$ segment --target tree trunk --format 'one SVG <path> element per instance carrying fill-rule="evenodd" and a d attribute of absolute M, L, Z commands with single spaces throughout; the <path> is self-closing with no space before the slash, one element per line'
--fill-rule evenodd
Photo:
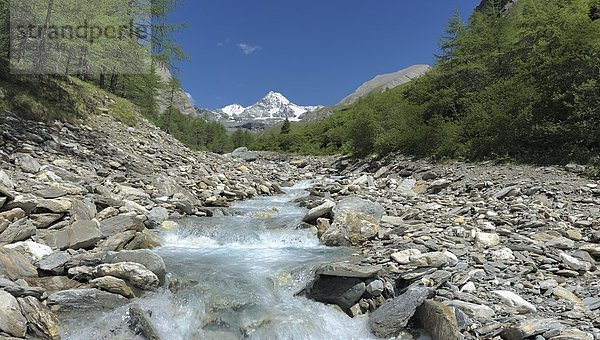
<path fill-rule="evenodd" d="M 43 32 L 41 38 L 40 36 L 40 41 L 38 49 L 37 58 L 37 66 L 38 72 L 43 72 L 45 64 L 44 61 L 45 56 L 46 40 L 48 32 L 50 26 L 51 16 L 54 4 L 54 0 L 49 0 L 46 16 L 45 24 Z"/>
<path fill-rule="evenodd" d="M 103 89 L 105 85 L 105 74 L 104 72 L 100 73 L 99 86 L 99 87 Z"/>
<path fill-rule="evenodd" d="M 114 94 L 116 92 L 116 88 L 118 83 L 118 75 L 115 73 L 114 72 L 111 76 L 109 88 L 109 92 Z"/>

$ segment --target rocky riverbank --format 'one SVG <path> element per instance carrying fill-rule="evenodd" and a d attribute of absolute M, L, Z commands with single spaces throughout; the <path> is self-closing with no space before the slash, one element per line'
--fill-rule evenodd
<path fill-rule="evenodd" d="M 167 280 L 165 266 L 161 258 L 149 250 L 162 245 L 158 230 L 169 230 L 177 227 L 176 220 L 186 216 L 210 216 L 222 214 L 221 208 L 236 200 L 279 193 L 281 189 L 278 184 L 296 181 L 292 165 L 270 161 L 247 163 L 257 155 L 241 150 L 237 154 L 225 156 L 191 151 L 169 135 L 144 121 L 134 128 L 122 125 L 108 116 L 102 116 L 78 125 L 57 122 L 48 124 L 26 121 L 4 113 L 0 120 L 0 305 L 0 334 L 20 338 L 26 337 L 58 338 L 60 330 L 57 318 L 91 309 L 113 309 L 164 285 Z"/>
<path fill-rule="evenodd" d="M 162 245 L 159 231 L 177 229 L 177 219 L 188 216 L 218 217 L 231 202 L 276 193 L 301 179 L 316 179 L 310 196 L 297 202 L 310 209 L 299 228 L 310 228 L 326 245 L 354 247 L 354 261 L 330 264 L 316 269 L 316 279 L 301 293 L 308 297 L 338 307 L 352 317 L 369 313 L 371 331 L 378 336 L 411 338 L 405 328 L 424 328 L 436 339 L 484 338 L 589 339 L 600 338 L 600 286 L 596 261 L 600 256 L 600 189 L 597 182 L 579 176 L 580 166 L 560 167 L 500 166 L 487 163 L 433 165 L 424 161 L 394 157 L 377 161 L 356 162 L 335 158 L 292 158 L 270 154 L 257 154 L 243 150 L 224 156 L 192 151 L 144 120 L 134 128 L 125 126 L 103 115 L 79 125 L 31 123 L 5 114 L 0 119 L 0 306 L 0 336 L 59 338 L 61 317 L 88 309 L 113 309 L 168 284 L 169 277 L 162 259 L 149 249 Z M 133 306 L 131 325 L 148 338 L 155 337 L 144 311 Z"/>
<path fill-rule="evenodd" d="M 412 338 L 403 330 L 407 326 L 426 329 L 436 339 L 486 338 L 491 339 L 600 339 L 600 285 L 597 261 L 600 257 L 600 189 L 598 182 L 578 176 L 579 166 L 557 167 L 497 166 L 490 163 L 433 165 L 423 161 L 391 157 L 378 162 L 361 162 L 339 161 L 332 165 L 340 176 L 324 180 L 314 188 L 311 197 L 304 201 L 311 210 L 304 219 L 325 244 L 357 247 L 356 261 L 329 265 L 317 270 L 316 280 L 304 292 L 311 298 L 336 305 L 352 316 L 369 313 L 370 326 L 375 335 L 386 338 L 402 334 L 401 338 Z"/>

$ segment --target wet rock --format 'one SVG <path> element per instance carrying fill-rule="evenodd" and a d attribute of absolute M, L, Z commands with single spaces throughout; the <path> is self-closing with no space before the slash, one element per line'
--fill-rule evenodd
<path fill-rule="evenodd" d="M 71 259 L 67 262 L 66 267 L 71 268 L 81 266 L 96 266 L 102 264 L 104 257 L 107 254 L 103 252 L 85 252 L 80 251 L 78 254 L 72 255 Z"/>
<path fill-rule="evenodd" d="M 362 280 L 355 278 L 348 278 L 328 276 L 320 276 L 307 290 L 307 296 L 312 299 L 319 302 L 335 304 L 346 311 L 358 302 L 366 290 L 366 285 Z"/>
<path fill-rule="evenodd" d="M 161 283 L 164 283 L 166 274 L 166 266 L 161 256 L 149 250 L 135 250 L 133 251 L 123 251 L 116 253 L 111 253 L 107 254 L 103 261 L 106 263 L 110 263 L 114 264 L 122 262 L 132 262 L 141 264 L 156 275 Z"/>
<path fill-rule="evenodd" d="M 18 302 L 23 313 L 28 323 L 28 330 L 39 338 L 54 340 L 60 339 L 59 330 L 59 322 L 56 316 L 51 312 L 49 308 L 41 303 L 36 299 L 32 297 L 27 297 L 23 298 L 19 298 Z"/>
<path fill-rule="evenodd" d="M 26 257 L 15 250 L 0 247 L 0 275 L 14 281 L 23 278 L 32 278 L 38 276 L 37 270 Z"/>
<path fill-rule="evenodd" d="M 17 299 L 7 292 L 0 290 L 0 331 L 12 336 L 19 338 L 24 338 L 27 330 L 27 320 L 23 315 Z"/>
<path fill-rule="evenodd" d="M 94 269 L 93 273 L 96 278 L 107 276 L 112 276 L 126 281 L 135 287 L 142 290 L 149 290 L 157 288 L 159 285 L 159 281 L 158 277 L 144 266 L 138 263 L 128 262 L 119 262 L 121 263 L 107 264 L 102 264 Z"/>
<path fill-rule="evenodd" d="M 512 292 L 506 291 L 493 291 L 492 293 L 500 297 L 507 305 L 516 309 L 520 313 L 536 313 L 537 311 L 536 307 L 518 295 Z"/>
<path fill-rule="evenodd" d="M 555 320 L 551 319 L 532 319 L 520 322 L 508 327 L 501 333 L 501 337 L 505 340 L 519 340 L 543 334 L 552 330 L 561 330 L 565 327 L 559 322 Z"/>
<path fill-rule="evenodd" d="M 161 339 L 153 325 L 149 316 L 139 305 L 134 305 L 129 308 L 129 324 L 132 330 L 137 334 L 143 335 L 145 339 L 150 340 L 159 340 Z"/>
<path fill-rule="evenodd" d="M 106 292 L 94 288 L 90 289 L 75 289 L 57 292 L 48 296 L 48 305 L 53 312 L 82 312 L 86 310 L 112 310 L 127 303 L 127 299 L 120 295 Z"/>
<path fill-rule="evenodd" d="M 317 219 L 325 216 L 331 213 L 336 204 L 334 202 L 330 201 L 326 201 L 326 202 L 319 206 L 312 209 L 303 217 L 302 221 L 306 223 L 311 223 L 316 222 Z"/>
<path fill-rule="evenodd" d="M 109 276 L 104 276 L 90 281 L 91 288 L 97 288 L 111 293 L 118 294 L 127 298 L 133 298 L 138 297 L 139 294 L 136 294 L 132 288 L 124 280 Z"/>
<path fill-rule="evenodd" d="M 410 287 L 405 293 L 398 297 L 387 302 L 374 312 L 369 315 L 369 325 L 371 330 L 376 336 L 384 338 L 389 338 L 394 336 L 404 329 L 417 310 L 429 296 L 430 290 L 423 287 Z"/>
<path fill-rule="evenodd" d="M 492 319 L 496 314 L 494 310 L 488 306 L 456 300 L 446 302 L 447 306 L 458 308 L 467 315 L 472 318 L 483 321 Z"/>
<path fill-rule="evenodd" d="M 462 340 L 463 338 L 458 326 L 456 315 L 452 309 L 442 303 L 430 300 L 424 302 L 421 306 L 417 308 L 415 316 L 416 320 L 427 333 L 431 336 L 433 340 Z"/>
<path fill-rule="evenodd" d="M 382 266 L 376 266 L 356 264 L 348 262 L 337 262 L 335 263 L 327 264 L 320 267 L 316 270 L 316 274 L 319 275 L 333 276 L 351 278 L 360 278 L 362 279 L 371 278 L 375 276 L 382 270 Z"/>

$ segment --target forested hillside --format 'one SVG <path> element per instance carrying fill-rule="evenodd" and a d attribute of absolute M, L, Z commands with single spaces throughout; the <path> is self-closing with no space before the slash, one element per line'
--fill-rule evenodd
<path fill-rule="evenodd" d="M 346 152 L 359 156 L 400 152 L 410 155 L 477 159 L 501 159 L 540 163 L 599 162 L 600 144 L 600 2 L 596 0 L 520 0 L 506 12 L 499 2 L 489 1 L 471 16 L 468 22 L 463 22 L 458 14 L 451 21 L 441 41 L 441 52 L 434 67 L 428 74 L 406 85 L 382 94 L 369 95 L 353 105 L 318 123 L 293 126 L 290 134 L 279 134 L 277 130 L 268 132 L 256 143 L 259 148 L 312 154 Z"/>
<path fill-rule="evenodd" d="M 72 47 L 61 40 L 40 41 L 56 55 L 43 55 L 48 59 L 64 57 L 58 65 L 63 68 L 58 72 L 51 72 L 48 65 L 37 65 L 43 69 L 35 74 L 10 72 L 10 44 L 19 52 L 18 62 L 38 61 L 44 59 L 34 55 L 39 52 L 40 39 L 17 35 L 10 39 L 10 22 L 9 17 L 11 10 L 30 14 L 32 22 L 42 21 L 47 15 L 47 26 L 61 28 L 83 24 L 104 27 L 114 26 L 116 18 L 110 8 L 121 8 L 124 2 L 130 7 L 143 6 L 144 1 L 109 0 L 94 8 L 94 15 L 90 18 L 89 13 L 76 7 L 81 2 L 47 1 L 18 2 L 13 9 L 9 0 L 0 0 L 0 112 L 11 112 L 32 120 L 50 121 L 57 120 L 72 122 L 94 115 L 108 113 L 126 125 L 135 125 L 138 117 L 144 117 L 178 138 L 193 148 L 218 152 L 231 151 L 235 146 L 246 143 L 248 135 L 239 133 L 232 136 L 219 124 L 195 117 L 182 115 L 177 108 L 177 96 L 167 96 L 176 91 L 181 92 L 181 85 L 175 76 L 167 82 L 162 81 L 156 69 L 161 67 L 177 75 L 176 63 L 187 58 L 185 54 L 174 38 L 174 32 L 183 27 L 181 23 L 169 23 L 169 14 L 178 4 L 180 0 L 165 0 L 153 1 L 148 9 L 151 16 L 150 35 L 144 37 L 143 28 L 130 41 L 115 39 L 99 39 L 84 45 L 82 50 L 81 41 L 72 42 Z M 124 66 L 110 57 L 131 49 L 131 45 L 135 47 L 131 59 L 133 63 L 140 62 L 139 58 L 150 56 L 147 72 L 119 72 Z M 158 100 L 159 93 L 166 94 L 166 110 L 160 111 Z M 93 58 L 99 53 L 109 53 L 107 58 Z M 69 11 L 63 9 L 70 6 L 74 9 Z M 119 15 L 131 15 L 127 12 Z"/>

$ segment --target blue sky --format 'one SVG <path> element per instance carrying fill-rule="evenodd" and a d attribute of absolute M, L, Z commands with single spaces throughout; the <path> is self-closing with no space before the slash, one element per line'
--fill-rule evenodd
<path fill-rule="evenodd" d="M 439 48 L 438 41 L 456 8 L 464 18 L 468 16 L 481 0 L 379 0 L 375 1 L 355 0 L 182 0 L 182 4 L 172 13 L 171 22 L 187 22 L 187 27 L 176 36 L 192 60 L 180 64 L 180 76 L 185 90 L 189 92 L 198 106 L 213 109 L 236 103 L 246 106 L 253 104 L 271 90 L 280 92 L 299 105 L 330 105 L 336 103 L 374 75 L 396 71 L 414 64 L 432 64 Z"/>

